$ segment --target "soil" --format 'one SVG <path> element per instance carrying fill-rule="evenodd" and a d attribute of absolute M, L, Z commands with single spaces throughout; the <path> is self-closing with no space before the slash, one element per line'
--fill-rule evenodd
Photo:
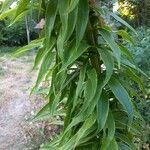
<path fill-rule="evenodd" d="M 18 58 L 14 60 L 11 59 L 7 56 L 1 56 L 0 59 L 0 150 L 22 150 L 39 149 L 40 145 L 44 142 L 45 142 L 45 138 L 47 138 L 44 134 L 45 126 L 46 122 L 36 123 L 32 123 L 31 120 L 32 118 L 39 109 L 46 101 L 44 100 L 39 96 L 29 96 L 29 91 L 30 93 L 31 88 L 35 82 L 36 78 L 36 74 L 32 69 L 33 62 L 34 58 L 33 54 L 30 56 L 24 56 L 20 58 Z M 49 137 L 51 136 L 50 134 Z"/>

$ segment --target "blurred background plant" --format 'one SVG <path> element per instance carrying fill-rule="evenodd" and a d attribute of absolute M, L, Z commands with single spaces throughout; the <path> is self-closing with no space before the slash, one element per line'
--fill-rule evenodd
<path fill-rule="evenodd" d="M 11 46 L 19 46 L 26 45 L 28 43 L 27 40 L 27 36 L 26 29 L 25 20 L 23 20 L 9 27 L 10 20 L 9 19 L 5 19 L 5 20 L 0 22 L 0 45 Z M 36 38 L 37 38 L 38 34 L 35 28 L 34 29 L 35 24 L 33 21 L 30 25 L 30 40 L 32 40 Z"/>
<path fill-rule="evenodd" d="M 137 33 L 137 35 L 133 35 L 134 39 L 136 40 L 136 44 L 135 46 L 128 44 L 125 45 L 127 46 L 132 53 L 135 61 L 139 67 L 140 68 L 149 76 L 150 76 L 150 28 L 147 26 L 141 26 L 136 29 Z M 139 109 L 140 109 L 142 115 L 146 122 L 145 126 L 143 128 L 143 137 L 144 143 L 150 143 L 150 81 L 145 78 L 143 78 L 144 83 L 145 81 L 146 93 L 145 98 L 140 101 L 137 100 Z"/>

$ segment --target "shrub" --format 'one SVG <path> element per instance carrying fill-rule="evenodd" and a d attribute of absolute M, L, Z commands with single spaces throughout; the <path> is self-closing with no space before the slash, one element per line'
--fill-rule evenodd
<path fill-rule="evenodd" d="M 10 23 L 10 19 L 8 18 L 6 19 L 5 20 L 0 22 L 0 43 L 1 45 L 12 46 L 19 46 L 23 45 L 22 46 L 27 44 L 27 36 L 25 23 L 25 19 L 24 19 L 9 27 Z M 38 33 L 37 32 L 35 28 L 34 30 L 35 22 L 34 24 L 31 20 L 30 23 L 31 21 L 30 26 L 30 36 L 31 40 L 32 40 L 38 37 Z"/>
<path fill-rule="evenodd" d="M 136 108 L 136 103 L 133 98 L 138 95 L 131 85 L 136 82 L 144 93 L 143 83 L 136 73 L 143 71 L 136 67 L 128 50 L 123 46 L 121 42 L 117 41 L 114 36 L 119 35 L 125 40 L 132 43 L 132 39 L 126 31 L 122 30 L 115 32 L 104 22 L 103 16 L 109 14 L 115 19 L 128 27 L 134 32 L 136 31 L 127 23 L 114 13 L 108 11 L 104 11 L 102 6 L 93 0 L 55 0 L 45 1 L 47 0 L 41 2 L 46 4 L 45 17 L 46 24 L 43 33 L 39 39 L 33 41 L 28 45 L 20 49 L 16 53 L 16 55 L 26 51 L 34 47 L 40 46 L 35 61 L 34 69 L 40 64 L 39 72 L 35 87 L 33 88 L 32 93 L 38 90 L 42 81 L 45 80 L 49 83 L 48 102 L 35 117 L 34 120 L 38 120 L 46 118 L 50 116 L 60 116 L 61 120 L 55 120 L 53 124 L 63 125 L 63 130 L 59 136 L 53 141 L 52 141 L 40 149 L 67 150 L 88 150 L 95 149 L 107 150 L 111 149 L 115 150 L 120 149 L 136 149 L 133 140 L 134 136 L 140 134 L 141 125 L 142 119 Z M 11 20 L 17 20 L 20 13 L 25 14 L 26 10 L 31 7 L 29 0 L 20 0 L 17 7 L 17 10 L 13 10 L 15 14 Z"/>

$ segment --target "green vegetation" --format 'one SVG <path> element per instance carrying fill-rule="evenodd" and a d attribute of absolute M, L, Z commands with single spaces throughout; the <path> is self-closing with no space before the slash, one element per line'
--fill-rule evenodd
<path fill-rule="evenodd" d="M 9 54 L 10 54 L 16 51 L 17 48 L 18 50 L 18 47 L 14 47 L 13 45 L 13 47 L 7 46 L 0 46 L 0 55 Z"/>
<path fill-rule="evenodd" d="M 62 132 L 54 139 L 40 149 L 67 150 L 96 150 L 98 149 L 105 150 L 114 149 L 112 150 L 137 149 L 135 142 L 136 137 L 140 137 L 141 147 L 143 143 L 142 131 L 142 126 L 144 126 L 144 121 L 137 108 L 139 107 L 146 120 L 149 122 L 148 116 L 144 111 L 143 103 L 140 100 L 142 96 L 147 94 L 141 78 L 148 79 L 148 76 L 140 69 L 146 70 L 149 65 L 146 60 L 148 56 L 149 30 L 140 28 L 137 32 L 125 21 L 111 11 L 110 6 L 106 7 L 107 2 L 103 4 L 98 1 L 92 0 L 46 0 L 38 1 L 20 0 L 18 2 L 17 8 L 10 10 L 8 6 L 11 0 L 7 0 L 3 3 L 1 18 L 10 16 L 9 11 L 13 11 L 13 15 L 10 19 L 13 24 L 28 14 L 35 5 L 39 10 L 39 15 L 42 12 L 45 16 L 45 26 L 39 38 L 33 41 L 26 46 L 19 49 L 15 54 L 16 56 L 35 47 L 39 47 L 35 60 L 34 68 L 40 67 L 36 83 L 31 93 L 38 92 L 43 93 L 49 101 L 39 112 L 35 117 L 33 121 L 38 121 L 52 117 L 59 116 L 59 120 L 55 120 L 50 124 L 56 124 L 62 126 Z M 113 29 L 110 25 L 109 21 L 114 22 L 116 28 L 119 22 L 121 25 L 120 29 Z M 40 84 L 44 81 L 48 83 L 45 90 Z M 133 37 L 123 29 L 124 27 L 132 31 Z M 137 46 L 133 38 L 134 36 L 137 41 Z M 144 57 L 139 60 L 140 54 Z M 130 52 L 134 52 L 134 58 Z M 136 64 L 135 61 L 138 62 L 139 68 Z M 146 143 L 149 139 L 144 140 Z"/>
<path fill-rule="evenodd" d="M 22 46 L 27 44 L 27 35 L 26 31 L 25 20 L 20 21 L 17 23 L 9 27 L 10 21 L 11 20 L 7 18 L 5 21 L 0 21 L 0 45 L 9 46 Z M 36 24 L 32 24 L 30 34 L 30 38 L 33 39 L 37 38 L 38 36 L 36 29 L 34 29 L 34 25 Z"/>

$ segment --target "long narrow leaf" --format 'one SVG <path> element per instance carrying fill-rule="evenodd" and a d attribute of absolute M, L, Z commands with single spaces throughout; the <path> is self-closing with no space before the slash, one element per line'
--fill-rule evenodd
<path fill-rule="evenodd" d="M 133 27 L 132 27 L 125 21 L 117 15 L 114 13 L 110 13 L 111 16 L 118 21 L 127 27 L 136 34 L 137 34 L 137 33 Z"/>
<path fill-rule="evenodd" d="M 133 107 L 130 96 L 129 95 L 125 89 L 120 83 L 117 79 L 113 78 L 112 78 L 109 83 L 109 85 L 111 89 L 115 96 L 118 100 L 123 106 L 127 112 L 128 114 L 129 120 L 129 124 L 130 126 L 133 121 L 134 112 Z"/>
<path fill-rule="evenodd" d="M 112 50 L 114 54 L 115 58 L 116 57 L 118 64 L 119 68 L 120 66 L 121 53 L 119 48 L 117 44 L 116 44 L 112 35 L 110 32 L 104 29 L 100 29 L 100 33 L 104 39 L 108 44 Z"/>
<path fill-rule="evenodd" d="M 83 38 L 85 31 L 87 27 L 88 20 L 89 14 L 89 9 L 88 0 L 81 0 L 79 1 L 78 10 L 78 15 L 76 27 L 76 43 L 77 41 L 76 45 L 78 46 Z"/>

